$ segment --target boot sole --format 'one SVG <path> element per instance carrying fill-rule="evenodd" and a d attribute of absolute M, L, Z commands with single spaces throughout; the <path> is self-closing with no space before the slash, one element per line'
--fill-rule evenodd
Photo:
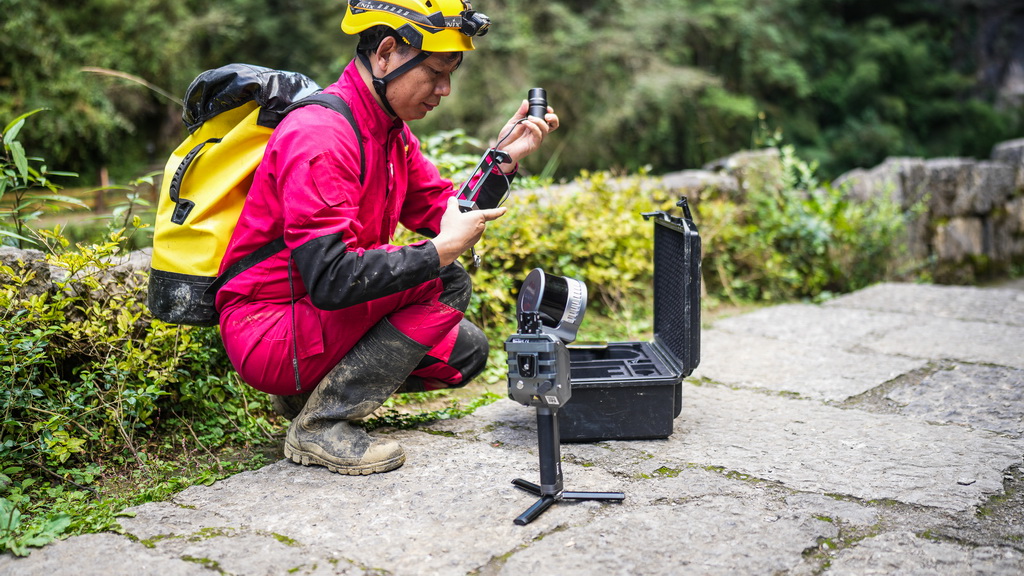
<path fill-rule="evenodd" d="M 325 467 L 332 472 L 344 475 L 366 475 L 387 472 L 401 467 L 404 463 L 406 458 L 404 452 L 396 457 L 386 460 L 365 464 L 344 465 L 328 461 L 313 454 L 292 448 L 286 444 L 284 448 L 284 455 L 295 463 L 305 466 L 316 465 Z"/>

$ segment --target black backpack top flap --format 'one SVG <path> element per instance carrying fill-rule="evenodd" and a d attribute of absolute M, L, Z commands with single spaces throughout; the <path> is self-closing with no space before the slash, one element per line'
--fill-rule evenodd
<path fill-rule="evenodd" d="M 236 63 L 206 71 L 196 77 L 187 90 L 182 118 L 190 134 L 206 121 L 220 113 L 237 107 L 254 100 L 262 108 L 258 124 L 272 128 L 276 126 L 284 116 L 284 111 L 293 103 L 317 92 L 322 88 L 311 79 L 300 73 L 276 70 L 254 65 Z"/>

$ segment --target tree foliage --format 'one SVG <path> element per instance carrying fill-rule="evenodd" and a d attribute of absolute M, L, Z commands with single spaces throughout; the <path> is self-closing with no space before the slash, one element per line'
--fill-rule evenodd
<path fill-rule="evenodd" d="M 873 165 L 889 155 L 947 155 L 986 156 L 994 143 L 1020 134 L 1022 107 L 1004 102 L 997 108 L 995 94 L 977 79 L 991 75 L 993 54 L 1024 43 L 1016 24 L 1024 17 L 1024 1 L 914 0 L 887 3 L 879 0 L 556 0 L 542 3 L 525 0 L 478 0 L 474 6 L 490 16 L 495 24 L 457 75 L 454 93 L 440 109 L 414 127 L 421 133 L 464 127 L 473 137 L 490 140 L 532 86 L 544 86 L 564 121 L 549 145 L 525 164 L 533 173 L 556 166 L 558 175 L 569 178 L 584 169 L 651 167 L 656 172 L 696 167 L 737 150 L 761 144 L 761 126 L 781 130 L 802 155 L 819 161 L 826 178 L 852 167 Z M 231 62 L 247 62 L 305 72 L 321 83 L 334 81 L 355 45 L 338 30 L 344 4 L 335 0 L 225 0 L 215 3 L 192 0 L 88 0 L 70 4 L 53 0 L 0 0 L 5 19 L 0 26 L 0 118 L 46 106 L 60 112 L 45 118 L 43 149 L 53 162 L 89 176 L 101 165 L 131 177 L 142 163 L 160 164 L 181 133 L 178 105 L 122 77 L 81 72 L 86 67 L 120 70 L 179 96 L 197 72 Z"/>
<path fill-rule="evenodd" d="M 173 146 L 183 138 L 180 104 L 143 85 L 144 81 L 180 99 L 191 80 L 202 70 L 233 62 L 251 62 L 300 70 L 328 82 L 334 79 L 326 72 L 338 67 L 340 30 L 336 2 L 287 0 L 226 0 L 213 3 L 194 0 L 88 0 L 70 3 L 59 0 L 0 0 L 4 20 L 0 24 L 0 117 L 14 118 L 28 109 L 48 108 L 57 112 L 40 117 L 41 126 L 26 145 L 43 151 L 49 160 L 93 178 L 102 165 L 124 179 L 139 174 L 144 166 L 162 163 Z M 95 70 L 108 70 L 123 73 L 117 76 Z"/>
<path fill-rule="evenodd" d="M 695 167 L 735 151 L 763 144 L 759 116 L 772 134 L 779 128 L 803 155 L 819 161 L 823 175 L 830 177 L 855 166 L 871 166 L 890 155 L 961 155 L 986 157 L 994 143 L 1019 133 L 1021 108 L 999 111 L 974 80 L 979 62 L 966 57 L 980 41 L 973 4 L 956 1 L 864 2 L 860 0 L 665 0 L 536 3 L 510 0 L 495 7 L 495 37 L 482 38 L 480 53 L 472 55 L 454 98 L 457 102 L 426 122 L 433 126 L 459 123 L 481 126 L 496 107 L 507 113 L 530 84 L 544 85 L 563 117 L 564 129 L 555 135 L 564 174 L 583 168 L 635 168 L 650 164 L 655 172 Z M 488 101 L 490 94 L 504 95 L 505 101 Z M 1024 15 L 1024 2 L 1014 1 L 1018 12 Z M 997 38 L 1008 43 L 1009 32 Z"/>

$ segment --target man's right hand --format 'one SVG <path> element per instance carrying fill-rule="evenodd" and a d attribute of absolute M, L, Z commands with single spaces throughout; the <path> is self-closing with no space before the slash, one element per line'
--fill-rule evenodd
<path fill-rule="evenodd" d="M 449 198 L 446 210 L 442 218 L 439 234 L 431 240 L 434 244 L 439 256 L 441 266 L 447 266 L 456 260 L 459 256 L 477 243 L 483 235 L 487 222 L 497 219 L 507 211 L 506 207 L 465 212 L 461 212 L 457 200 L 454 196 Z"/>

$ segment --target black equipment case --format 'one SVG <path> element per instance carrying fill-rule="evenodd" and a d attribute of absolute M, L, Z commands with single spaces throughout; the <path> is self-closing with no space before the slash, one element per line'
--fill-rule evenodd
<path fill-rule="evenodd" d="M 654 291 L 653 342 L 617 342 L 597 345 L 579 344 L 570 345 L 571 398 L 557 413 L 562 442 L 668 438 L 673 430 L 673 420 L 680 414 L 682 406 L 682 380 L 693 372 L 700 359 L 701 241 L 684 197 L 678 204 L 683 209 L 684 217 L 672 216 L 665 212 L 643 213 L 643 219 L 653 221 L 654 248 L 653 263 Z"/>

